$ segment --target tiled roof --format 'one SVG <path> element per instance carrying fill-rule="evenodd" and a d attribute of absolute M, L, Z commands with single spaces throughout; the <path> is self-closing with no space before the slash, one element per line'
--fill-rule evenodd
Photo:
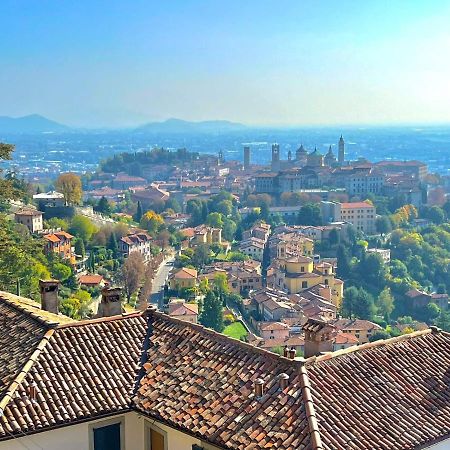
<path fill-rule="evenodd" d="M 378 330 L 382 328 L 377 324 L 367 320 L 357 319 L 337 319 L 331 323 L 339 330 L 373 330 L 375 329 Z"/>
<path fill-rule="evenodd" d="M 450 435 L 450 392 L 449 388 L 450 334 L 441 332 L 433 333 L 428 330 L 384 341 L 380 341 L 335 352 L 341 356 L 313 358 L 306 366 L 311 386 L 315 410 L 324 449 L 413 449 Z"/>
<path fill-rule="evenodd" d="M 174 319 L 169 320 L 158 313 L 153 313 L 151 344 L 148 353 L 148 359 L 144 366 L 146 373 L 142 379 L 135 400 L 138 409 L 156 419 L 225 448 L 236 449 L 310 449 L 308 421 L 302 401 L 303 392 L 300 373 L 292 361 L 229 338 L 199 326 Z M 253 385 L 256 378 L 262 378 L 266 384 L 266 394 L 260 399 L 254 398 Z M 283 392 L 279 392 L 277 376 L 284 372 L 290 376 L 290 384 Z"/>
<path fill-rule="evenodd" d="M 103 280 L 103 276 L 96 274 L 88 274 L 80 276 L 78 280 L 80 284 L 98 284 L 102 282 Z"/>
<path fill-rule="evenodd" d="M 373 208 L 375 207 L 371 204 L 367 202 L 351 202 L 349 203 L 341 203 L 341 207 L 344 209 L 361 208 Z"/>
<path fill-rule="evenodd" d="M 0 437 L 9 434 L 25 433 L 63 424 L 69 424 L 91 417 L 129 409 L 135 382 L 137 377 L 146 329 L 145 318 L 140 314 L 132 314 L 127 316 L 61 325 L 53 331 L 53 334 L 18 388 L 18 394 L 9 401 L 0 420 Z M 38 394 L 36 402 L 32 402 L 27 395 L 27 387 L 36 382 Z M 39 343 L 41 337 L 40 332 L 36 337 Z"/>
<path fill-rule="evenodd" d="M 0 331 L 1 379 L 9 385 L 1 390 L 0 440 L 105 416 L 133 410 L 219 447 L 227 449 L 327 450 L 356 449 L 410 449 L 422 447 L 450 436 L 450 333 L 428 330 L 346 349 L 301 361 L 293 361 L 192 324 L 151 311 L 76 323 L 56 324 L 20 307 L 0 293 Z M 255 398 L 253 385 L 258 377 L 265 382 L 265 394 L 260 398 Z M 289 375 L 289 384 L 283 391 L 279 390 L 278 376 L 282 373 Z M 37 401 L 29 399 L 28 388 L 32 382 L 37 384 Z"/>
<path fill-rule="evenodd" d="M 177 279 L 187 279 L 196 278 L 197 276 L 197 270 L 185 267 L 180 269 L 172 275 L 172 278 Z"/>

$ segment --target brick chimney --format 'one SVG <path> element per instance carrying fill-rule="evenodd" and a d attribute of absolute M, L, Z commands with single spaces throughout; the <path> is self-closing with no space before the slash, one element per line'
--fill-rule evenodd
<path fill-rule="evenodd" d="M 254 381 L 254 390 L 255 398 L 259 398 L 263 397 L 264 393 L 264 381 L 260 378 L 259 378 Z"/>
<path fill-rule="evenodd" d="M 58 298 L 59 280 L 39 280 L 39 284 L 41 297 L 41 309 L 58 315 Z"/>
<path fill-rule="evenodd" d="M 324 286 L 319 286 L 319 295 L 326 299 L 326 300 L 330 302 L 332 301 L 331 288 L 328 286 L 322 285 Z"/>
<path fill-rule="evenodd" d="M 336 332 L 336 328 L 332 325 L 324 321 L 313 319 L 309 319 L 302 327 L 305 335 L 304 352 L 304 357 L 308 358 L 312 356 L 317 356 L 324 352 L 333 352 L 333 343 Z"/>
<path fill-rule="evenodd" d="M 121 292 L 121 288 L 113 288 L 105 287 L 102 291 L 101 300 L 100 304 L 98 308 L 97 317 L 106 317 L 123 314 L 122 313 Z"/>

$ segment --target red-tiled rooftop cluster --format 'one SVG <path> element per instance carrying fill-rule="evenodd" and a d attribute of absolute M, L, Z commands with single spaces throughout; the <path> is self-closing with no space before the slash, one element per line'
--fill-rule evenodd
<path fill-rule="evenodd" d="M 0 374 L 3 383 L 0 390 L 0 439 L 10 439 L 13 435 L 27 434 L 129 411 L 135 411 L 225 449 L 374 449 L 410 449 L 422 447 L 450 436 L 450 334 L 436 330 L 426 330 L 392 339 L 350 348 L 300 361 L 288 359 L 189 323 L 150 310 L 91 321 L 74 322 L 46 312 L 41 318 L 32 305 L 25 307 L 13 296 L 0 293 Z M 263 379 L 264 391 L 261 397 L 255 397 L 254 382 Z M 36 402 L 29 398 L 28 387 L 36 382 L 37 388 Z M 281 391 L 279 377 L 283 373 L 289 376 L 288 385 Z"/>

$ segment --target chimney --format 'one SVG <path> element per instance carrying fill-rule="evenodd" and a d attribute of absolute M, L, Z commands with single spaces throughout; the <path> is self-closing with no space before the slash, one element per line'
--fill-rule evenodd
<path fill-rule="evenodd" d="M 286 345 L 284 346 L 283 355 L 284 357 L 289 358 L 289 349 L 288 345 Z"/>
<path fill-rule="evenodd" d="M 41 309 L 58 315 L 58 296 L 59 280 L 39 280 L 39 284 L 41 296 Z"/>
<path fill-rule="evenodd" d="M 286 373 L 282 373 L 278 376 L 279 380 L 279 386 L 280 390 L 283 390 L 288 386 L 289 382 L 289 377 Z"/>
<path fill-rule="evenodd" d="M 293 360 L 295 359 L 296 353 L 296 349 L 294 347 L 291 347 L 290 351 L 289 349 L 289 358 Z"/>
<path fill-rule="evenodd" d="M 254 388 L 255 398 L 261 398 L 264 394 L 264 381 L 260 378 L 259 378 L 255 380 L 254 384 Z"/>
<path fill-rule="evenodd" d="M 113 288 L 107 287 L 102 290 L 101 302 L 98 308 L 97 317 L 108 317 L 122 314 L 121 292 L 121 288 Z"/>
<path fill-rule="evenodd" d="M 320 355 L 321 353 L 332 352 L 334 339 L 336 332 L 336 328 L 332 325 L 324 321 L 314 319 L 310 319 L 302 326 L 305 336 L 304 353 L 304 357 L 307 358 Z"/>
<path fill-rule="evenodd" d="M 329 286 L 325 286 L 319 286 L 319 295 L 327 300 L 331 302 L 332 299 L 331 294 L 331 289 Z"/>

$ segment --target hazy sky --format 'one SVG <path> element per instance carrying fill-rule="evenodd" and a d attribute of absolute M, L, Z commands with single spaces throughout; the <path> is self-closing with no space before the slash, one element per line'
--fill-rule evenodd
<path fill-rule="evenodd" d="M 138 0 L 0 0 L 0 15 L 2 22 L 0 41 L 0 115 L 15 116 L 38 113 L 68 124 L 82 126 L 129 125 L 175 117 L 191 120 L 226 119 L 252 124 L 324 124 L 420 122 L 450 122 L 450 1 L 428 0 L 242 0 L 238 1 Z"/>

